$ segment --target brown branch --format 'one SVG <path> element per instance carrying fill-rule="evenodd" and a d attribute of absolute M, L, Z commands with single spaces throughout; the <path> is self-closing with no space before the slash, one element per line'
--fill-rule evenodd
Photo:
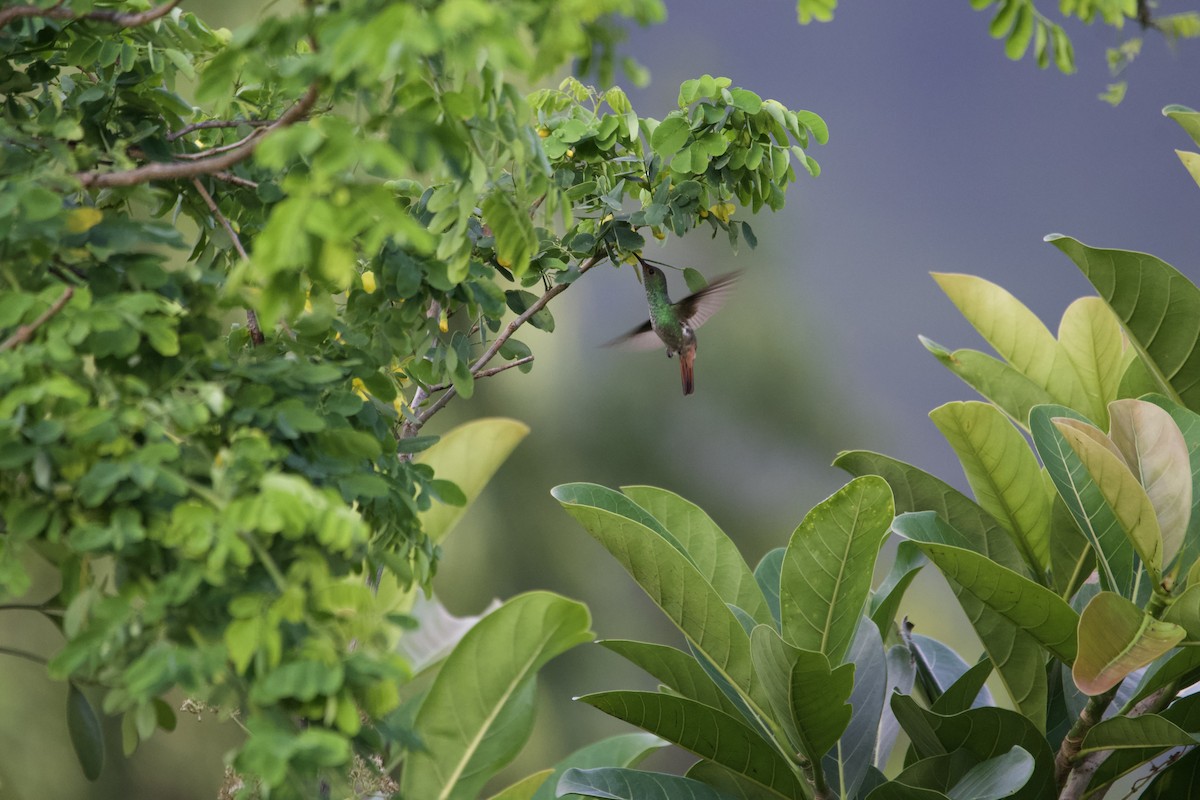
<path fill-rule="evenodd" d="M 534 356 L 530 355 L 504 364 L 500 366 L 487 369 L 473 375 L 475 379 L 480 379 L 490 377 L 515 367 L 534 361 Z M 453 383 L 446 383 L 429 386 L 428 393 L 443 391 L 452 387 Z"/>
<path fill-rule="evenodd" d="M 17 19 L 40 17 L 61 20 L 83 19 L 109 23 L 125 28 L 138 27 L 154 21 L 171 12 L 183 0 L 171 0 L 166 3 L 138 13 L 123 13 L 111 10 L 98 9 L 82 14 L 77 14 L 69 9 L 61 7 L 65 4 L 60 2 L 49 8 L 28 5 L 11 7 L 0 11 L 0 28 Z"/>
<path fill-rule="evenodd" d="M 230 152 L 242 147 L 265 133 L 267 129 L 261 127 L 255 129 L 249 134 L 238 141 L 193 153 L 180 153 L 175 156 L 177 159 L 188 160 L 200 160 L 207 159 L 220 154 Z"/>
<path fill-rule="evenodd" d="M 245 141 L 237 148 L 225 153 L 196 161 L 184 162 L 155 162 L 125 171 L 101 173 L 94 172 L 76 173 L 84 188 L 92 189 L 110 187 L 131 186 L 149 182 L 194 178 L 198 176 L 224 171 L 249 157 L 264 136 L 260 135 Z M 261 129 L 264 135 L 277 129 L 291 125 L 305 116 L 315 103 L 318 95 L 317 87 L 314 83 L 302 98 L 271 124 Z"/>
<path fill-rule="evenodd" d="M 470 368 L 472 375 L 477 377 L 481 375 L 489 361 L 493 359 L 506 342 L 514 335 L 516 331 L 538 312 L 544 308 L 552 299 L 568 289 L 574 282 L 559 284 L 550 288 L 524 311 L 508 324 L 500 334 Z M 418 414 L 418 409 L 428 397 L 428 393 L 419 388 L 410 407 L 415 415 L 414 419 L 406 420 L 402 427 L 401 438 L 409 438 L 415 435 L 426 422 L 446 405 L 458 393 L 451 385 L 442 396 L 424 411 Z M 580 276 L 602 261 L 607 255 L 594 255 L 581 264 L 579 268 Z"/>
<path fill-rule="evenodd" d="M 255 127 L 269 126 L 274 124 L 275 120 L 208 120 L 190 124 L 176 131 L 169 133 L 165 138 L 169 143 L 198 130 L 235 128 L 245 125 Z"/>
<path fill-rule="evenodd" d="M 12 349 L 28 341 L 36 330 L 61 311 L 63 307 L 67 304 L 73 295 L 75 290 L 73 286 L 67 286 L 60 297 L 29 325 L 21 326 L 9 337 L 0 344 L 0 352 Z"/>
<path fill-rule="evenodd" d="M 1055 784 L 1062 787 L 1061 800 L 1078 797 L 1077 793 L 1069 794 L 1067 789 L 1078 785 L 1076 775 L 1093 756 L 1079 760 L 1080 749 L 1086 735 L 1102 718 L 1104 712 L 1113 699 L 1120 684 L 1101 694 L 1090 698 L 1062 742 L 1055 758 Z M 1097 762 L 1087 774 L 1087 779 L 1073 791 L 1078 792 L 1086 788 L 1087 782 L 1099 764 Z"/>
<path fill-rule="evenodd" d="M 244 188 L 257 189 L 259 185 L 258 182 L 243 178 L 226 171 L 220 171 L 211 174 L 211 177 Z"/>
<path fill-rule="evenodd" d="M 249 257 L 241 242 L 239 237 L 228 220 L 220 211 L 214 199 L 199 179 L 194 177 L 192 183 L 210 211 L 223 227 L 231 239 L 235 249 L 243 261 L 248 261 Z M 247 325 L 252 345 L 257 346 L 263 344 L 265 339 L 260 327 L 257 316 L 253 309 L 246 308 Z"/>

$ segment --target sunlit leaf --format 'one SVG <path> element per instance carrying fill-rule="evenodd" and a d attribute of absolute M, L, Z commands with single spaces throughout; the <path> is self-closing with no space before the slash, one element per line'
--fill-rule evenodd
<path fill-rule="evenodd" d="M 1149 663 L 1179 643 L 1185 636 L 1185 630 L 1177 625 L 1153 619 L 1130 601 L 1114 593 L 1105 591 L 1096 595 L 1080 615 L 1078 643 L 1080 650 L 1071 670 L 1076 686 L 1087 695 L 1098 695 L 1113 687 L 1131 672 Z"/>

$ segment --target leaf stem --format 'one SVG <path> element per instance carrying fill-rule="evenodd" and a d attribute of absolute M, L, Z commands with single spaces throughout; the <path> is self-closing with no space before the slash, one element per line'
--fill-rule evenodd
<path fill-rule="evenodd" d="M 29 325 L 21 326 L 10 336 L 0 344 L 0 352 L 12 349 L 28 341 L 32 336 L 34 332 L 62 310 L 73 295 L 75 290 L 73 286 L 67 286 L 60 297 L 45 311 Z"/>

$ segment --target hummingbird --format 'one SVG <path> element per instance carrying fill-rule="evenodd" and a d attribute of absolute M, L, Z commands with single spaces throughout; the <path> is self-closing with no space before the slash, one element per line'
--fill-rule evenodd
<path fill-rule="evenodd" d="M 628 333 L 610 342 L 606 346 L 620 345 L 636 349 L 649 349 L 665 343 L 667 356 L 679 355 L 683 392 L 685 396 L 694 392 L 694 364 L 697 344 L 695 330 L 715 313 L 725 301 L 734 282 L 740 273 L 736 272 L 720 276 L 704 288 L 674 303 L 669 299 L 666 279 L 663 272 L 635 253 L 635 257 L 641 266 L 650 314 L 650 319 Z"/>

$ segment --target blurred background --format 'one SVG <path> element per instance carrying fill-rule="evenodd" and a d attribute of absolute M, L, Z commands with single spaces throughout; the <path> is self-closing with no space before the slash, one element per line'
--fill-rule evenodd
<path fill-rule="evenodd" d="M 736 268 L 746 271 L 727 306 L 700 330 L 695 396 L 681 396 L 677 363 L 655 352 L 625 352 L 600 346 L 646 319 L 643 291 L 631 269 L 598 268 L 551 305 L 558 330 L 523 334 L 538 359 L 529 376 L 510 372 L 481 383 L 472 401 L 455 400 L 430 426 L 433 434 L 480 415 L 514 416 L 533 429 L 448 541 L 435 587 L 454 614 L 476 614 L 492 599 L 540 587 L 588 602 L 600 638 L 635 638 L 677 644 L 677 637 L 628 576 L 552 501 L 550 487 L 569 481 L 660 485 L 701 504 L 737 543 L 751 564 L 786 541 L 807 510 L 846 481 L 829 463 L 841 449 L 883 451 L 967 488 L 953 454 L 925 415 L 938 404 L 974 395 L 920 347 L 918 333 L 953 348 L 982 344 L 928 276 L 931 271 L 970 272 L 1004 285 L 1054 329 L 1065 306 L 1090 288 L 1072 264 L 1041 238 L 1056 231 L 1094 245 L 1152 252 L 1199 282 L 1200 193 L 1172 151 L 1191 142 L 1160 110 L 1170 102 L 1200 107 L 1200 44 L 1170 46 L 1152 35 L 1128 72 L 1129 94 L 1117 109 L 1097 99 L 1109 81 L 1104 52 L 1124 38 L 1107 28 L 1069 25 L 1080 69 L 1073 77 L 1008 59 L 986 32 L 990 17 L 960 0 L 914 3 L 844 3 L 831 24 L 798 26 L 793 1 L 741 5 L 711 0 L 669 1 L 666 24 L 632 32 L 625 48 L 652 71 L 647 89 L 626 88 L 640 114 L 661 118 L 673 108 L 680 81 L 708 72 L 827 120 L 830 144 L 812 150 L 824 173 L 791 186 L 785 211 L 752 220 L 760 247 L 733 255 L 724 240 L 698 235 L 646 249 L 649 256 L 713 276 Z M 73 763 L 64 723 L 65 686 L 46 683 L 38 666 L 5 657 L 0 666 L 0 798 L 215 798 L 232 733 L 213 720 L 181 715 L 177 733 L 156 736 L 132 759 L 111 758 L 100 784 L 88 786 Z M 544 672 L 538 729 L 509 777 L 528 774 L 602 734 L 628 730 L 570 697 L 607 688 L 651 688 L 651 681 L 597 646 L 570 651 Z M 928 573 L 909 592 L 902 609 L 922 633 L 946 638 L 971 663 L 980 650 L 941 580 Z M 213 24 L 236 28 L 269 3 L 191 0 L 185 5 Z M 0 621 L 0 646 L 42 624 L 7 613 Z M 680 274 L 668 274 L 676 299 L 686 293 Z M 1159 13 L 1183 10 L 1165 2 Z"/>

